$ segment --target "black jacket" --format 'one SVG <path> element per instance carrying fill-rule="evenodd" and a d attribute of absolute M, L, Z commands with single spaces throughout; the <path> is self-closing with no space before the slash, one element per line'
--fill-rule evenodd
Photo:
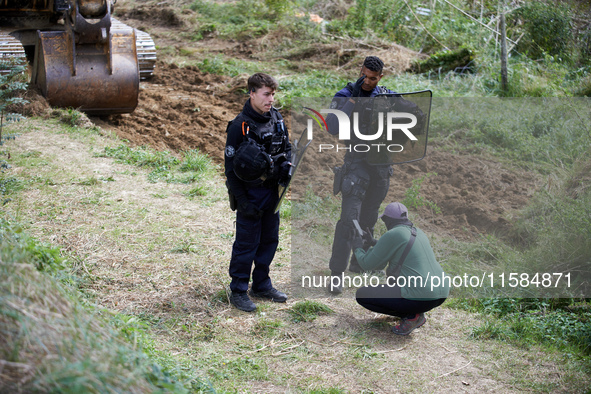
<path fill-rule="evenodd" d="M 264 181 L 260 179 L 252 182 L 245 182 L 239 179 L 234 172 L 233 162 L 234 156 L 240 145 L 249 137 L 265 148 L 265 152 L 277 158 L 277 165 L 286 160 L 291 162 L 291 146 L 287 129 L 279 112 L 273 107 L 269 113 L 260 114 L 253 109 L 249 99 L 245 104 L 241 113 L 227 125 L 227 137 L 224 157 L 225 161 L 225 172 L 230 190 L 239 203 L 244 200 L 247 188 L 256 186 L 277 187 L 278 177 L 272 174 Z"/>

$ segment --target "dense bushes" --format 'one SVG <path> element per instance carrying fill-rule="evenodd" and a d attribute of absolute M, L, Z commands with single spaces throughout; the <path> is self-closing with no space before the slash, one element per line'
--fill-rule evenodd
<path fill-rule="evenodd" d="M 533 59 L 541 58 L 546 53 L 553 56 L 561 56 L 567 58 L 572 57 L 569 50 L 572 46 L 573 35 L 570 27 L 571 19 L 568 8 L 559 3 L 553 2 L 546 3 L 541 1 L 527 2 L 523 7 L 517 10 L 516 14 L 525 25 L 526 37 L 519 42 L 518 46 L 518 50 L 526 54 Z"/>

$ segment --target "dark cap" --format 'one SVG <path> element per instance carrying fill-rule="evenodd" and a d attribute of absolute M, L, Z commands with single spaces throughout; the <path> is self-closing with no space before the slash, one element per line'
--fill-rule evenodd
<path fill-rule="evenodd" d="M 381 218 L 385 216 L 394 219 L 408 219 L 408 210 L 404 205 L 399 202 L 393 202 L 388 205 L 385 209 L 383 213 L 380 217 Z"/>

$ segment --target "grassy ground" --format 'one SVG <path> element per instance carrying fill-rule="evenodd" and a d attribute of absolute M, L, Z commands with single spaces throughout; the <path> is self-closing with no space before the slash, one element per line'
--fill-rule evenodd
<path fill-rule="evenodd" d="M 25 231 L 42 242 L 60 247 L 75 277 L 76 298 L 145 323 L 150 335 L 142 340 L 151 358 L 194 391 L 207 390 L 200 382 L 208 382 L 218 392 L 408 392 L 493 391 L 510 392 L 535 391 L 584 391 L 590 382 L 582 360 L 535 345 L 484 339 L 477 329 L 487 322 L 481 316 L 443 306 L 428 314 L 428 323 L 409 337 L 394 337 L 389 329 L 396 320 L 372 314 L 357 305 L 348 291 L 340 297 L 292 298 L 285 304 L 260 303 L 257 313 L 249 314 L 232 309 L 227 300 L 227 268 L 233 240 L 233 214 L 228 208 L 225 189 L 219 169 L 191 183 L 167 182 L 165 178 L 150 177 L 154 170 L 112 159 L 105 148 L 120 149 L 122 142 L 100 128 L 76 128 L 34 119 L 19 123 L 17 139 L 3 146 L 12 167 L 3 174 L 20 184 L 3 208 L 3 217 L 22 224 Z M 291 294 L 295 291 L 290 282 L 291 224 L 287 209 L 283 214 L 280 245 L 272 270 L 275 285 Z M 189 193 L 197 187 L 201 193 Z"/>

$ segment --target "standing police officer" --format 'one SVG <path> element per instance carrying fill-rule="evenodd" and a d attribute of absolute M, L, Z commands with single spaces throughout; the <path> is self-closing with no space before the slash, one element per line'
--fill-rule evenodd
<path fill-rule="evenodd" d="M 269 276 L 269 267 L 274 257 L 279 240 L 279 213 L 274 213 L 278 200 L 278 184 L 288 185 L 291 154 L 291 146 L 282 116 L 272 105 L 278 84 L 274 78 L 264 73 L 257 73 L 248 78 L 249 99 L 244 105 L 242 112 L 228 125 L 225 152 L 225 171 L 232 209 L 237 210 L 236 219 L 236 235 L 229 268 L 231 296 L 229 301 L 239 309 L 248 312 L 256 310 L 256 306 L 247 293 L 252 269 L 252 286 L 250 296 L 284 303 L 287 299 L 286 294 L 275 289 Z"/>
<path fill-rule="evenodd" d="M 340 219 L 336 225 L 331 258 L 329 264 L 332 276 L 341 276 L 347 267 L 352 250 L 351 245 L 355 232 L 353 220 L 358 220 L 362 229 L 368 229 L 373 235 L 373 229 L 378 217 L 378 211 L 382 202 L 387 195 L 392 168 L 390 164 L 370 165 L 365 152 L 360 152 L 350 149 L 346 153 L 343 165 L 337 173 L 335 180 L 335 194 L 339 189 L 342 194 L 342 203 Z M 351 120 L 351 112 L 371 113 L 371 108 L 358 108 L 365 105 L 371 104 L 371 100 L 366 99 L 385 93 L 395 94 L 396 93 L 378 84 L 383 75 L 383 63 L 377 56 L 367 56 L 361 68 L 359 79 L 354 83 L 348 83 L 346 87 L 336 93 L 331 104 L 331 109 L 338 109 L 348 115 Z M 335 115 L 331 114 L 326 118 L 329 134 L 337 135 L 339 129 L 338 120 Z M 353 272 L 362 272 L 353 254 L 349 270 Z M 331 288 L 332 294 L 339 294 L 342 290 L 341 286 Z M 354 144 L 352 139 L 350 146 Z"/>

